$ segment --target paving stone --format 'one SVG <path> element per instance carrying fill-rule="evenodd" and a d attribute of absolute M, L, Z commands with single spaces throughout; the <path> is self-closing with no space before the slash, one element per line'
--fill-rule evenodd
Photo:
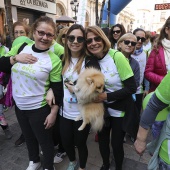
<path fill-rule="evenodd" d="M 6 117 L 9 125 L 12 132 L 13 136 L 11 140 L 6 140 L 2 129 L 0 129 L 0 170 L 24 170 L 27 168 L 29 160 L 28 159 L 28 155 L 27 148 L 25 142 L 22 146 L 18 147 L 15 147 L 14 143 L 19 137 L 21 133 L 21 131 L 16 118 L 14 108 L 10 109 L 8 109 L 8 111 L 4 113 Z M 147 168 L 147 164 L 150 158 L 150 155 L 146 152 L 143 157 L 142 156 L 139 162 L 139 155 L 137 155 L 134 149 L 133 144 L 127 136 L 127 141 L 124 145 L 125 155 L 125 157 L 123 165 L 123 170 L 146 170 Z M 99 152 L 99 148 L 98 143 L 95 142 L 94 139 L 95 134 L 92 131 L 89 135 L 87 142 L 88 150 L 87 170 L 99 170 L 102 165 L 102 159 Z M 66 170 L 67 167 L 69 163 L 69 160 L 67 156 L 66 156 L 62 162 L 58 164 L 54 164 L 57 170 Z M 111 170 L 115 170 L 115 169 L 112 150 L 111 151 L 110 157 L 111 163 Z M 150 135 L 148 141 L 149 141 L 151 137 Z M 42 166 L 41 168 L 38 170 L 42 170 Z M 76 153 L 78 156 L 77 152 L 77 148 Z"/>

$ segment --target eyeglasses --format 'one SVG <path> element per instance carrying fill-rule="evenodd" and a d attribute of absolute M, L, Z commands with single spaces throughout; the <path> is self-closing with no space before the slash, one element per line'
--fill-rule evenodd
<path fill-rule="evenodd" d="M 54 36 L 54 34 L 49 33 L 45 33 L 44 31 L 35 30 L 38 32 L 38 35 L 44 37 L 42 36 L 46 35 L 46 37 L 52 39 Z"/>
<path fill-rule="evenodd" d="M 63 33 L 62 38 L 65 38 L 66 34 L 64 34 Z"/>
<path fill-rule="evenodd" d="M 111 31 L 113 32 L 113 34 L 117 33 L 118 34 L 122 31 L 120 30 Z"/>
<path fill-rule="evenodd" d="M 74 39 L 77 39 L 77 42 L 80 43 L 84 42 L 85 40 L 85 38 L 81 36 L 78 36 L 76 37 L 72 35 L 71 35 L 67 37 L 68 41 L 72 43 L 76 40 Z"/>
<path fill-rule="evenodd" d="M 131 46 L 136 46 L 137 43 L 133 41 L 125 40 L 124 39 L 124 44 L 127 45 L 131 44 Z"/>
<path fill-rule="evenodd" d="M 137 41 L 141 40 L 141 42 L 145 42 L 147 40 L 143 37 L 141 37 L 137 36 Z"/>
<path fill-rule="evenodd" d="M 24 31 L 15 31 L 14 34 L 16 35 L 20 34 L 21 35 L 23 35 L 27 33 Z"/>
<path fill-rule="evenodd" d="M 102 40 L 103 39 L 99 36 L 97 36 L 92 38 L 86 39 L 86 44 L 89 45 L 93 42 L 93 40 L 96 42 L 101 42 Z"/>

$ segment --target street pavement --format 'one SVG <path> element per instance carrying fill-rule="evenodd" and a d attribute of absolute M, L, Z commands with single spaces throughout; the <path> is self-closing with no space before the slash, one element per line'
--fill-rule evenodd
<path fill-rule="evenodd" d="M 16 140 L 17 140 L 21 133 L 21 131 L 16 118 L 15 113 L 13 108 L 4 113 L 8 122 L 13 135 L 12 139 L 8 140 L 6 140 L 2 129 L 0 129 L 0 170 L 26 170 L 29 160 L 28 161 L 28 156 L 27 149 L 25 143 L 21 146 L 16 148 L 14 144 Z M 123 170 L 146 170 L 147 168 L 147 164 L 150 158 L 149 154 L 147 152 L 140 158 L 138 154 L 135 152 L 133 144 L 127 136 L 127 140 L 124 145 L 125 155 L 125 157 L 123 165 Z M 86 170 L 99 170 L 102 164 L 102 160 L 99 152 L 98 145 L 99 144 L 94 141 L 94 134 L 92 131 L 89 135 L 87 142 L 89 154 L 87 162 Z M 69 162 L 67 155 L 62 162 L 58 164 L 54 164 L 56 170 L 66 170 Z M 111 151 L 110 159 L 111 161 L 111 170 L 115 170 L 114 165 L 113 155 Z M 39 169 L 42 170 L 42 168 Z"/>

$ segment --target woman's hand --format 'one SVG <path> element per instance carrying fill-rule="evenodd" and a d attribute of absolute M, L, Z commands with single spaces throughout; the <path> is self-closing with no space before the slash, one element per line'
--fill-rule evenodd
<path fill-rule="evenodd" d="M 102 101 L 107 100 L 107 93 L 103 92 L 105 93 L 99 93 L 98 97 L 94 100 L 94 102 L 99 103 L 100 102 L 104 102 Z"/>
<path fill-rule="evenodd" d="M 58 109 L 59 107 L 57 105 L 53 105 L 51 108 L 51 112 L 46 118 L 45 123 L 44 121 L 45 129 L 48 129 L 52 127 L 55 123 L 57 115 Z"/>
<path fill-rule="evenodd" d="M 46 96 L 46 100 L 49 106 L 52 107 L 53 104 L 55 104 L 55 99 L 52 89 L 49 89 Z"/>
<path fill-rule="evenodd" d="M 33 56 L 31 55 L 33 54 L 20 53 L 22 54 L 17 54 L 15 57 L 17 62 L 28 64 L 32 64 L 36 62 L 37 62 L 37 58 Z"/>
<path fill-rule="evenodd" d="M 138 135 L 137 133 L 137 138 L 134 144 L 136 151 L 139 155 L 142 155 L 146 148 L 146 142 L 147 136 L 149 132 L 149 130 L 147 129 L 142 128 L 144 127 L 139 126 Z"/>
<path fill-rule="evenodd" d="M 65 83 L 65 85 L 68 89 L 70 93 L 74 93 L 74 85 L 67 83 Z"/>
<path fill-rule="evenodd" d="M 142 155 L 146 148 L 146 141 L 143 141 L 137 138 L 134 144 L 136 152 L 140 155 L 142 156 Z"/>

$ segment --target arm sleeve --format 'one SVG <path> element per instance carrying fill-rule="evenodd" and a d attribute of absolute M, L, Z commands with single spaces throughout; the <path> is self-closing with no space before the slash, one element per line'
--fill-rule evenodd
<path fill-rule="evenodd" d="M 123 81 L 124 87 L 121 89 L 114 92 L 108 93 L 107 94 L 107 99 L 109 102 L 112 101 L 123 99 L 129 95 L 130 95 L 136 92 L 136 88 L 137 89 L 135 81 L 134 76 L 131 77 Z"/>
<path fill-rule="evenodd" d="M 160 101 L 154 93 L 153 95 L 149 101 L 149 103 L 148 103 L 146 108 L 143 112 L 140 120 L 140 126 L 144 128 L 145 129 L 149 129 L 152 125 L 153 124 L 158 113 L 162 110 L 168 106 L 168 104 L 163 103 L 161 100 Z"/>
<path fill-rule="evenodd" d="M 136 84 L 137 87 L 139 87 L 140 83 L 140 68 L 138 63 L 137 61 L 133 70 L 132 68 L 133 71 Z"/>
<path fill-rule="evenodd" d="M 10 75 L 12 66 L 10 62 L 10 57 L 4 57 L 4 56 L 0 58 L 0 71 L 5 73 L 9 73 Z"/>
<path fill-rule="evenodd" d="M 85 59 L 85 67 L 93 67 L 99 70 L 100 70 L 100 66 L 98 62 L 98 59 L 94 57 L 87 56 Z"/>
<path fill-rule="evenodd" d="M 62 100 L 63 96 L 62 98 L 63 94 L 63 85 L 62 81 L 60 82 L 50 82 L 50 87 L 51 87 L 55 97 L 55 104 L 59 106 L 62 104 Z"/>

